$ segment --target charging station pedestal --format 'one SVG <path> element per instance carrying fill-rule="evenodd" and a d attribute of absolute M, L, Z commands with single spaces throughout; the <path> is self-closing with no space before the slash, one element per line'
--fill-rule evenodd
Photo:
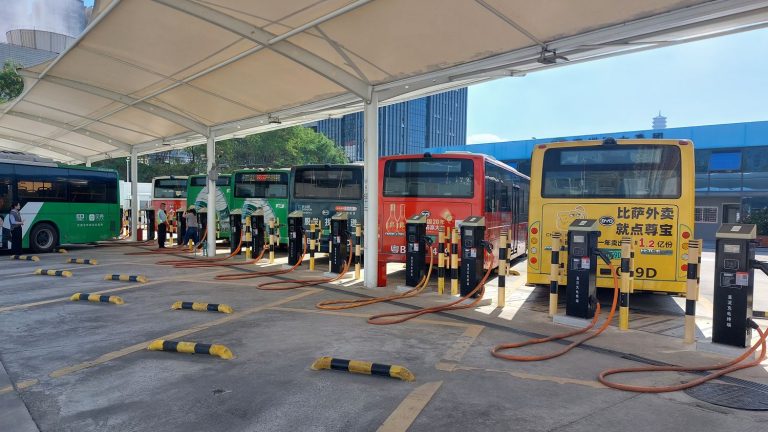
<path fill-rule="evenodd" d="M 483 277 L 484 271 L 484 248 L 483 243 L 485 235 L 485 218 L 480 216 L 470 216 L 462 222 L 460 229 L 461 261 L 459 268 L 459 279 L 460 295 L 463 297 L 470 293 L 477 285 Z M 471 297 L 478 297 L 476 293 Z"/>
<path fill-rule="evenodd" d="M 751 345 L 752 335 L 752 330 L 749 326 L 747 320 L 752 317 L 753 307 L 754 273 L 753 263 L 755 256 L 756 225 L 751 224 L 722 224 L 716 234 L 715 274 L 712 343 L 720 344 L 743 348 Z"/>
<path fill-rule="evenodd" d="M 341 274 L 349 254 L 348 239 L 348 212 L 337 212 L 331 219 L 331 237 L 332 249 L 330 255 L 330 273 L 335 274 Z"/>
<path fill-rule="evenodd" d="M 229 217 L 230 227 L 230 237 L 229 241 L 230 245 L 230 252 L 233 253 L 237 250 L 242 234 L 242 212 L 239 208 L 231 212 Z M 245 248 L 243 243 L 241 250 Z"/>
<path fill-rule="evenodd" d="M 147 240 L 155 240 L 155 226 L 156 222 L 155 217 L 155 209 L 146 209 L 145 212 L 146 217 L 147 235 Z"/>
<path fill-rule="evenodd" d="M 303 251 L 304 239 L 303 212 L 299 210 L 291 212 L 288 216 L 288 266 L 294 266 L 300 259 Z"/>
<path fill-rule="evenodd" d="M 407 219 L 406 226 L 406 285 L 409 287 L 414 287 L 418 285 L 425 273 L 424 268 L 427 248 L 424 243 L 424 238 L 426 235 L 426 216 L 422 214 L 417 214 Z"/>
<path fill-rule="evenodd" d="M 568 249 L 566 303 L 566 316 L 587 319 L 593 319 L 596 307 L 596 293 L 597 241 L 601 234 L 599 230 L 597 219 L 576 219 L 570 224 L 568 232 Z"/>
<path fill-rule="evenodd" d="M 176 212 L 177 234 L 177 245 L 183 246 L 183 239 L 186 234 L 187 227 L 186 224 L 186 220 L 184 216 L 184 211 L 180 210 Z"/>
<path fill-rule="evenodd" d="M 264 212 L 262 208 L 258 208 L 251 214 L 252 240 L 253 257 L 258 257 L 264 248 L 265 240 L 265 230 Z"/>

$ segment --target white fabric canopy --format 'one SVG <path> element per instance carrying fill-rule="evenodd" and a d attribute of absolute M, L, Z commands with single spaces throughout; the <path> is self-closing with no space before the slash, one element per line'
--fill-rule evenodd
<path fill-rule="evenodd" d="M 474 0 L 109 0 L 97 3 L 95 19 L 72 47 L 52 61 L 21 70 L 26 84 L 22 96 L 0 107 L 0 149 L 26 151 L 69 162 L 82 162 L 129 155 L 133 147 L 140 154 L 203 143 L 212 131 L 218 139 L 262 131 L 355 111 L 376 92 L 381 103 L 390 103 L 493 78 L 522 75 L 541 69 L 764 26 L 768 20 L 768 1 L 635 0 Z"/>

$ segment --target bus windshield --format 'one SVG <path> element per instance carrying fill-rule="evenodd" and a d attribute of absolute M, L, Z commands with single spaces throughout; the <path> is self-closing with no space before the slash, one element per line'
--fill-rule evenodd
<path fill-rule="evenodd" d="M 154 185 L 154 198 L 186 198 L 187 194 L 186 185 L 187 179 L 156 179 Z"/>
<path fill-rule="evenodd" d="M 205 187 L 207 184 L 207 176 L 196 176 L 190 178 L 190 186 Z M 231 177 L 227 176 L 219 176 L 216 182 L 216 186 L 229 186 Z"/>
<path fill-rule="evenodd" d="M 673 146 L 638 145 L 624 145 L 608 148 L 604 146 L 547 149 L 544 155 L 542 174 L 542 198 L 611 198 L 633 199 L 661 198 L 672 199 L 681 197 L 681 159 L 679 147 Z"/>
<path fill-rule="evenodd" d="M 237 173 L 235 176 L 235 197 L 242 198 L 288 198 L 288 173 Z"/>
<path fill-rule="evenodd" d="M 362 198 L 362 170 L 353 168 L 299 168 L 295 170 L 294 191 L 295 198 L 328 199 L 343 199 L 356 200 Z"/>
<path fill-rule="evenodd" d="M 473 188 L 474 168 L 472 159 L 457 159 L 436 158 L 432 159 L 391 160 L 386 162 L 384 168 L 384 174 L 383 196 L 390 197 L 473 197 Z"/>

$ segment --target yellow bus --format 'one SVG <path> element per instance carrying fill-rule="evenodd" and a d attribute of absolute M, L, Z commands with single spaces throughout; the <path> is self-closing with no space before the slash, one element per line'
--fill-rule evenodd
<path fill-rule="evenodd" d="M 601 234 L 597 246 L 610 252 L 615 269 L 620 267 L 621 237 L 631 237 L 633 242 L 635 277 L 632 291 L 649 291 L 671 293 L 685 293 L 686 285 L 688 240 L 694 238 L 694 214 L 695 172 L 693 142 L 685 140 L 616 139 L 608 138 L 602 141 L 573 141 L 537 145 L 532 153 L 530 190 L 528 276 L 528 284 L 549 284 L 552 233 L 560 231 L 565 244 L 569 224 L 576 219 L 598 219 Z M 599 260 L 596 277 L 598 287 L 614 287 L 610 269 Z M 567 252 L 560 252 L 560 263 L 567 263 Z M 566 284 L 565 273 L 561 272 L 560 286 Z"/>

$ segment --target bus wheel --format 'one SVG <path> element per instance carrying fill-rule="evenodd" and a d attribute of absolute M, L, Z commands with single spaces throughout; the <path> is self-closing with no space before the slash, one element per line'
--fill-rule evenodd
<path fill-rule="evenodd" d="M 54 226 L 47 223 L 40 223 L 33 228 L 30 235 L 30 246 L 33 251 L 39 253 L 44 253 L 51 252 L 58 243 L 58 233 Z"/>

